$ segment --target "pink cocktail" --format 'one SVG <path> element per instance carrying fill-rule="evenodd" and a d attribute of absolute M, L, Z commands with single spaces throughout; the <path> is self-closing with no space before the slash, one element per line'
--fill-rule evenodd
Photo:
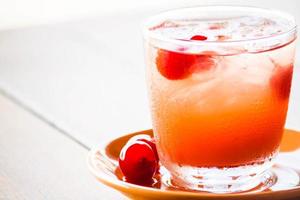
<path fill-rule="evenodd" d="M 256 186 L 265 177 L 265 173 L 272 165 L 280 144 L 284 127 L 288 106 L 295 50 L 296 29 L 294 19 L 287 14 L 271 10 L 247 7 L 209 6 L 170 11 L 154 17 L 145 24 L 145 40 L 147 73 L 154 132 L 161 162 L 170 174 L 172 182 L 178 186 L 191 189 L 215 192 L 232 192 L 248 190 Z"/>

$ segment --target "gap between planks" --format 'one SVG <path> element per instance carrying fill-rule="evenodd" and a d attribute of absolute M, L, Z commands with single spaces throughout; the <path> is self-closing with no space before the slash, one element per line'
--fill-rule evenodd
<path fill-rule="evenodd" d="M 3 87 L 0 87 L 0 94 L 7 98 L 20 107 L 34 116 L 62 134 L 66 137 L 78 144 L 82 147 L 87 150 L 90 150 L 90 147 L 73 136 L 72 137 L 71 133 L 62 127 L 59 126 L 54 122 L 50 120 L 44 115 L 40 112 L 39 112 L 28 105 L 23 101 L 15 95 L 8 90 Z"/>

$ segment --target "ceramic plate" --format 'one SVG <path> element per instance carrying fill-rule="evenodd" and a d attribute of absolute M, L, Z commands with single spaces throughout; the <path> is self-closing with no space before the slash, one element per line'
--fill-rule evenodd
<path fill-rule="evenodd" d="M 279 154 L 271 171 L 276 177 L 274 182 L 270 188 L 262 191 L 250 191 L 241 193 L 227 194 L 218 194 L 203 192 L 184 191 L 168 186 L 160 182 L 160 177 L 156 177 L 158 182 L 150 186 L 144 186 L 128 183 L 122 180 L 122 176 L 117 163 L 120 150 L 131 137 L 138 134 L 147 134 L 152 136 L 152 130 L 147 130 L 126 135 L 115 139 L 108 143 L 90 151 L 87 160 L 89 169 L 94 176 L 101 182 L 121 192 L 128 197 L 135 199 L 151 199 L 156 200 L 160 199 L 164 200 L 169 199 L 176 199 L 181 200 L 185 199 L 210 200 L 219 200 L 228 199 L 233 200 L 237 199 L 242 200 L 259 200 L 263 199 L 282 200 L 300 200 L 300 132 L 289 130 L 285 130 L 282 143 Z"/>

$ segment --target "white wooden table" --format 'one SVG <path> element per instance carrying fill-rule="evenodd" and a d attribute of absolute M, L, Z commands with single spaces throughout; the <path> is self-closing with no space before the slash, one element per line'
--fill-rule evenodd
<path fill-rule="evenodd" d="M 118 193 L 97 182 L 88 172 L 85 160 L 88 149 L 100 143 L 127 132 L 151 128 L 145 84 L 142 39 L 140 28 L 140 22 L 145 16 L 153 14 L 156 10 L 144 12 L 144 10 L 114 15 L 110 15 L 57 24 L 36 26 L 0 31 L 0 200 L 13 199 L 120 199 L 124 198 Z M 287 122 L 287 127 L 300 130 L 300 65 L 296 64 L 289 112 Z M 300 22 L 300 14 L 296 8 L 274 1 L 273 7 L 285 9 L 295 14 Z M 272 1 L 264 1 L 263 5 L 272 5 Z M 299 63 L 300 54 L 298 50 L 297 63 Z M 295 4 L 297 1 L 288 1 Z"/>

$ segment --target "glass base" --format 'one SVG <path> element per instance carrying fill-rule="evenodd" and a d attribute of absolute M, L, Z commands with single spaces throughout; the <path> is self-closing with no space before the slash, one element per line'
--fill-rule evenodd
<path fill-rule="evenodd" d="M 269 158 L 262 162 L 254 164 L 228 168 L 198 168 L 187 166 L 171 166 L 171 170 L 169 171 L 165 168 L 161 168 L 163 174 L 162 181 L 169 186 L 175 187 L 180 189 L 189 190 L 203 191 L 215 193 L 229 193 L 257 191 L 261 191 L 272 186 L 276 181 L 276 176 L 271 172 L 267 170 L 273 166 L 273 156 Z"/>

